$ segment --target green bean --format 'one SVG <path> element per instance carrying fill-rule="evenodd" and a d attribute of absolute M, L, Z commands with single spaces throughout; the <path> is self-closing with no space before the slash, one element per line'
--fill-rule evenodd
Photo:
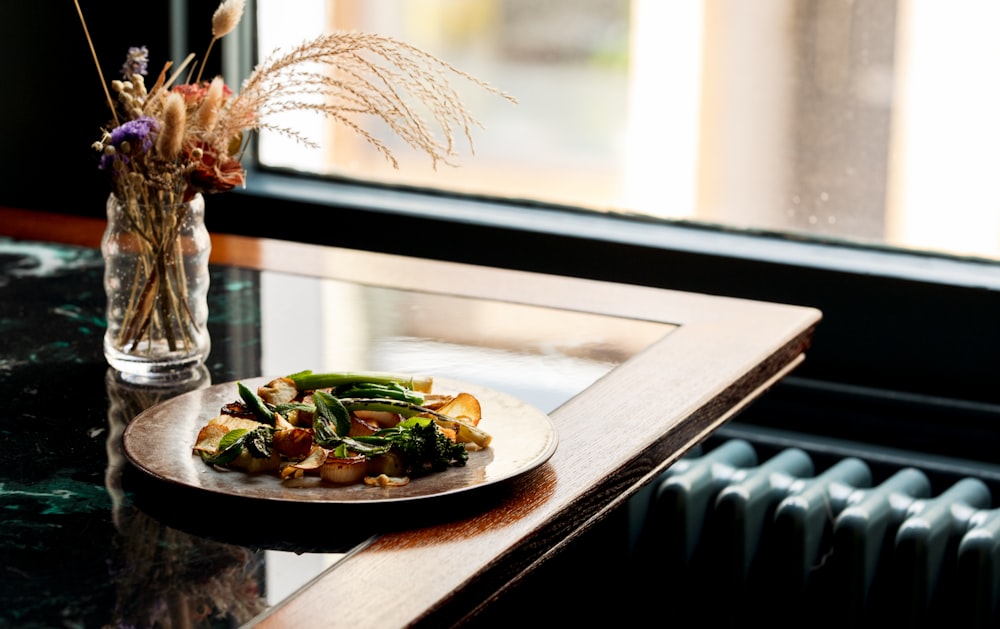
<path fill-rule="evenodd" d="M 276 419 L 273 411 L 269 409 L 264 401 L 253 391 L 241 382 L 238 382 L 237 385 L 240 397 L 257 419 L 262 422 L 271 425 L 275 425 Z"/>

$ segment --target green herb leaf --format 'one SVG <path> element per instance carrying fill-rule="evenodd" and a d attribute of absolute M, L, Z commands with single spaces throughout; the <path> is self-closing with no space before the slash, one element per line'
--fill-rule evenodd
<path fill-rule="evenodd" d="M 316 409 L 313 425 L 315 433 L 315 442 L 324 447 L 331 447 L 348 435 L 350 431 L 350 417 L 349 412 L 340 401 L 334 395 L 321 391 L 315 391 L 313 397 Z"/>
<path fill-rule="evenodd" d="M 231 430 L 224 435 L 220 441 L 217 453 L 213 455 L 206 452 L 201 453 L 202 458 L 207 464 L 214 465 L 225 465 L 235 460 L 242 450 L 245 439 L 249 432 L 247 429 L 239 429 Z"/>
<path fill-rule="evenodd" d="M 287 417 L 291 411 L 295 410 L 304 411 L 311 413 L 315 413 L 315 405 L 302 402 L 287 402 L 289 403 L 284 403 L 274 406 L 274 411 L 286 417 Z"/>

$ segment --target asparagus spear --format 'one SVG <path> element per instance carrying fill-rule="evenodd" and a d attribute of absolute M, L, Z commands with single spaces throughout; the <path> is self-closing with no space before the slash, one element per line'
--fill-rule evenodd
<path fill-rule="evenodd" d="M 336 372 L 316 374 L 309 370 L 291 374 L 287 377 L 292 380 L 300 391 L 328 388 L 349 384 L 366 382 L 383 384 L 397 383 L 415 391 L 429 393 L 432 389 L 434 379 L 430 376 L 384 372 Z"/>

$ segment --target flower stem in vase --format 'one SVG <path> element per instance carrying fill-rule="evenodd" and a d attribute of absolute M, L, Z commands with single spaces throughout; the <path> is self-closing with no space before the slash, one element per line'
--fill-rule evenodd
<path fill-rule="evenodd" d="M 207 357 L 209 346 L 207 323 L 208 254 L 210 250 L 210 239 L 204 224 L 204 203 L 200 194 L 187 203 L 175 201 L 180 196 L 164 192 L 144 192 L 121 201 L 112 193 L 108 203 L 108 225 L 102 245 L 106 266 L 105 277 L 108 328 L 105 338 L 105 354 L 110 364 L 123 373 L 149 379 L 175 377 L 179 371 L 187 371 L 202 364 Z"/>

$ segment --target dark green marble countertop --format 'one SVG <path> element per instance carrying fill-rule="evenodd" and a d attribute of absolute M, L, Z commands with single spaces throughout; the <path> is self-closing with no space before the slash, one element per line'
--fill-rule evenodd
<path fill-rule="evenodd" d="M 259 309 L 254 307 L 259 279 L 257 272 L 213 268 L 210 304 L 213 353 L 200 380 L 174 388 L 151 389 L 124 384 L 109 369 L 102 353 L 104 325 L 103 263 L 98 250 L 0 239 L 0 387 L 4 401 L 0 415 L 0 558 L 0 627 L 58 627 L 151 626 L 159 619 L 180 613 L 179 599 L 188 614 L 221 614 L 203 626 L 247 619 L 264 608 L 260 600 L 260 550 L 197 537 L 165 525 L 133 506 L 125 481 L 127 465 L 119 449 L 120 432 L 131 417 L 149 405 L 191 387 L 244 377 L 259 365 Z"/>

